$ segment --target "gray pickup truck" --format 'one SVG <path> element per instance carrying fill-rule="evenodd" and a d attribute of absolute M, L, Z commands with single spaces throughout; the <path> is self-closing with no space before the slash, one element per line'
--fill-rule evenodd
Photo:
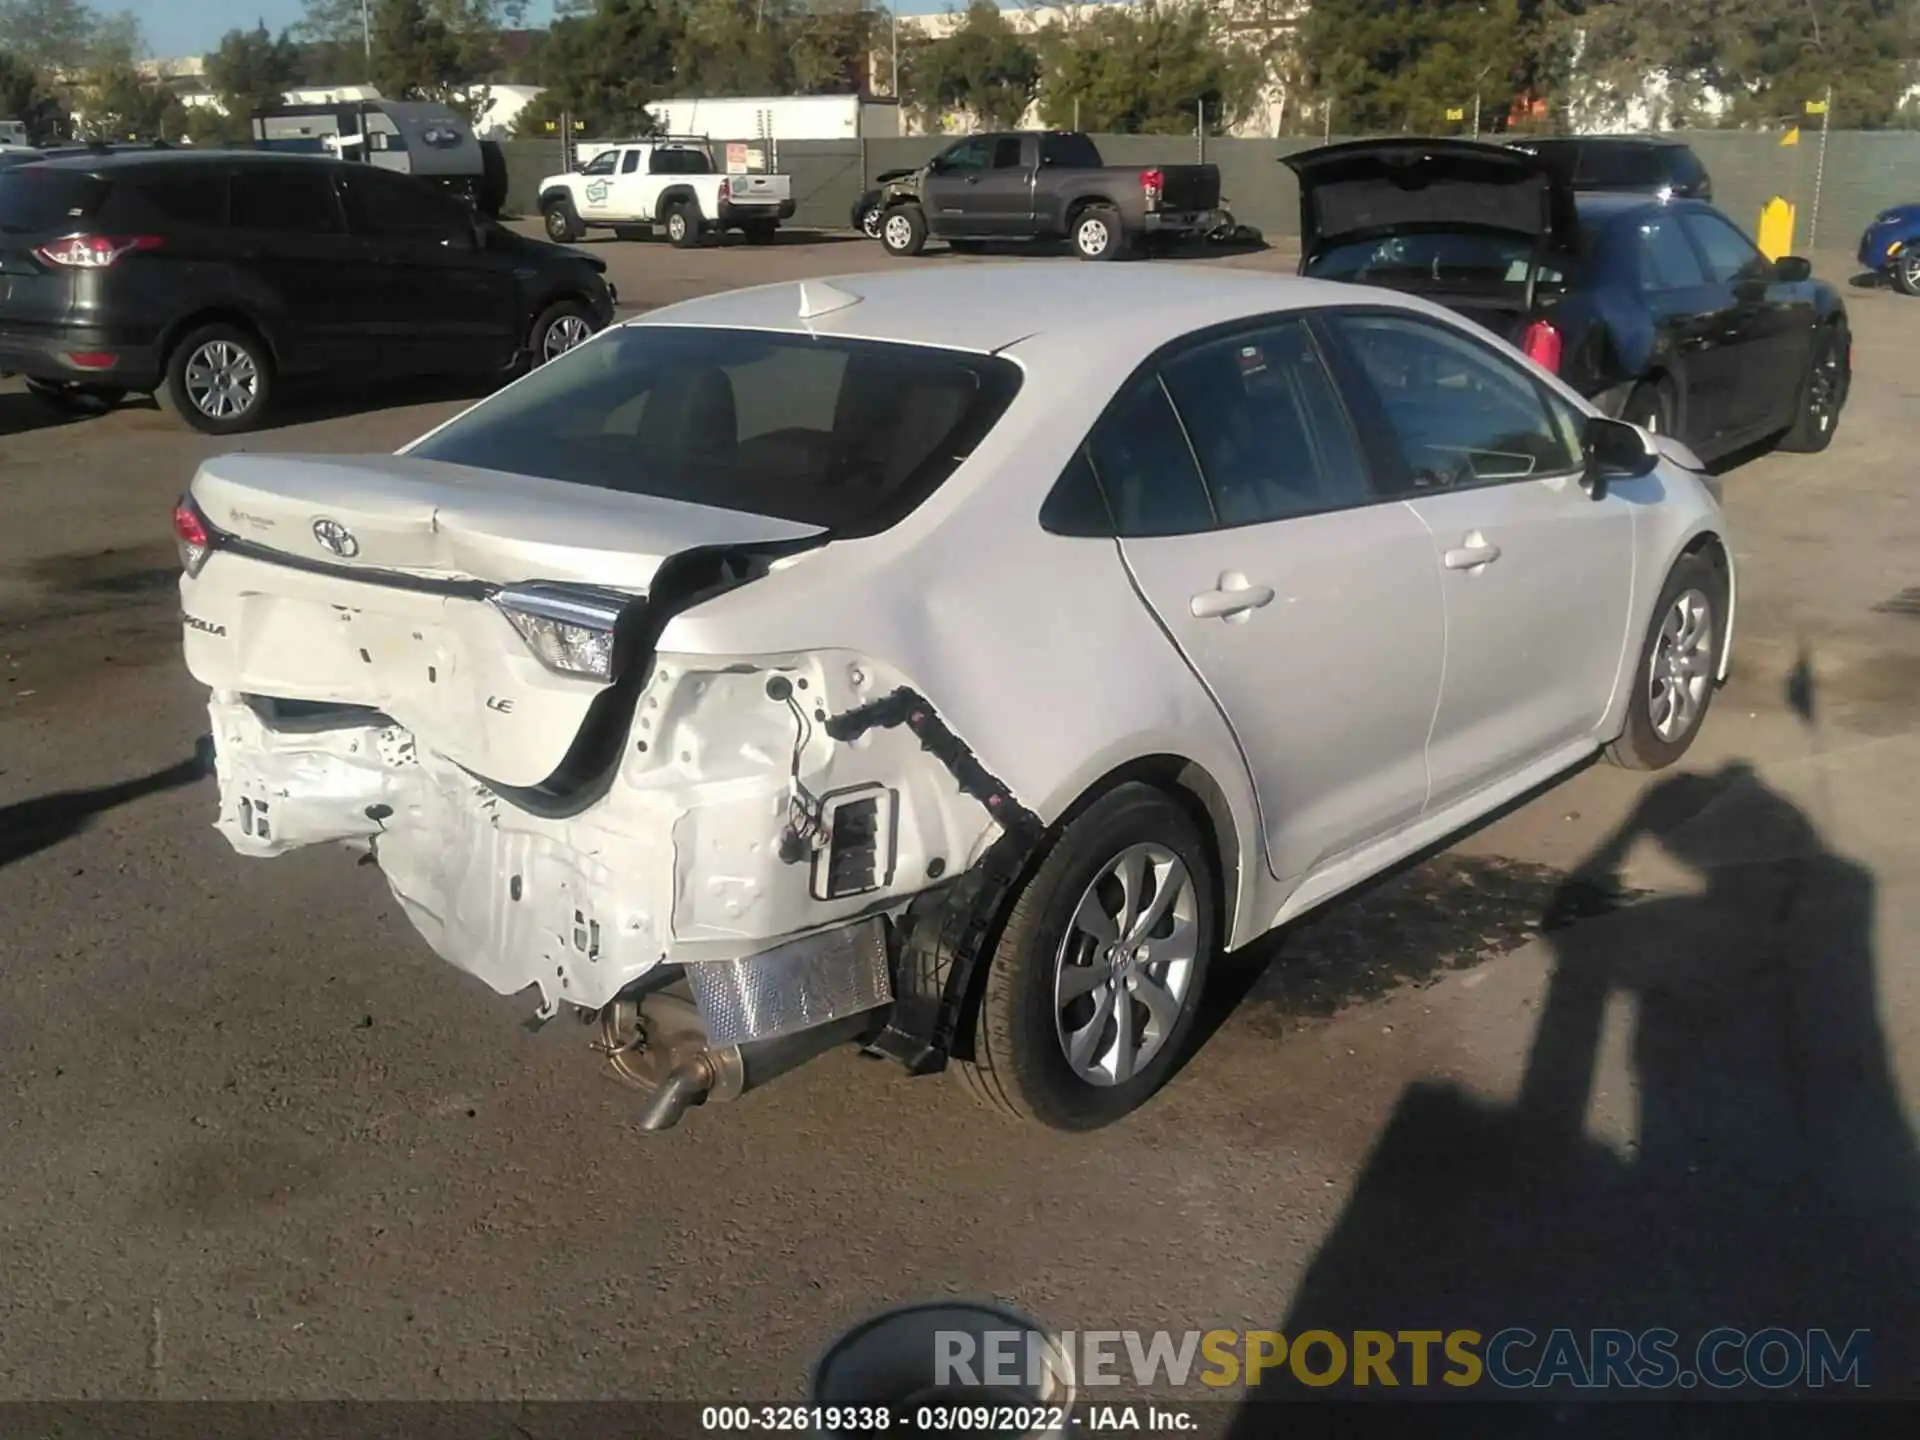
<path fill-rule="evenodd" d="M 1212 165 L 1107 166 L 1089 136 L 1071 132 L 1012 132 L 969 136 L 947 147 L 920 169 L 884 185 L 880 197 L 879 237 L 891 255 L 917 256 L 932 237 L 963 251 L 987 243 L 1069 239 L 1081 259 L 1115 260 L 1133 249 L 1200 239 L 1221 224 L 1219 171 Z"/>

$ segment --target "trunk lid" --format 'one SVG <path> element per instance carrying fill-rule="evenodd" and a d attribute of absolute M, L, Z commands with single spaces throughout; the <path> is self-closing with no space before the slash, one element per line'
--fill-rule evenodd
<path fill-rule="evenodd" d="M 310 719 L 317 706 L 362 709 L 390 716 L 442 754 L 500 786 L 538 786 L 558 772 L 597 699 L 619 680 L 555 670 L 542 661 L 499 603 L 500 588 L 535 583 L 632 615 L 669 559 L 693 548 L 802 540 L 821 533 L 819 527 L 683 502 L 401 456 L 341 457 L 228 454 L 205 461 L 188 492 L 220 539 L 204 570 L 183 582 L 188 666 L 204 684 L 274 702 L 294 702 Z"/>
<path fill-rule="evenodd" d="M 779 204 L 790 197 L 790 176 L 752 173 L 727 175 L 731 200 L 736 205 Z"/>
<path fill-rule="evenodd" d="M 82 272 L 49 264 L 34 254 L 35 247 L 87 228 L 112 187 L 82 170 L 33 164 L 0 170 L 0 330 L 58 324 L 68 318 L 76 299 L 76 282 Z"/>
<path fill-rule="evenodd" d="M 1333 243 L 1417 230 L 1501 232 L 1552 248 L 1572 237 L 1575 221 L 1573 191 L 1560 171 L 1541 157 L 1513 148 L 1465 140 L 1357 140 L 1282 157 L 1299 182 L 1303 260 L 1309 260 Z"/>

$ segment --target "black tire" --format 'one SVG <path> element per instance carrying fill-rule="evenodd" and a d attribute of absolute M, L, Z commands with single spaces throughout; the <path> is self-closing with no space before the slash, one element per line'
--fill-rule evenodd
<path fill-rule="evenodd" d="M 1127 249 L 1127 239 L 1119 212 L 1108 206 L 1098 205 L 1088 207 L 1076 213 L 1069 227 L 1071 241 L 1076 254 L 1081 260 L 1110 262 L 1120 259 Z"/>
<path fill-rule="evenodd" d="M 924 212 L 918 204 L 906 203 L 889 208 L 883 215 L 881 223 L 881 243 L 890 255 L 902 258 L 918 256 L 924 249 L 927 239 L 927 224 Z"/>
<path fill-rule="evenodd" d="M 669 241 L 675 248 L 697 248 L 703 244 L 704 236 L 698 210 L 691 202 L 679 201 L 669 206 L 662 218 Z"/>
<path fill-rule="evenodd" d="M 772 222 L 754 222 L 742 227 L 748 245 L 763 246 L 773 244 L 777 237 L 778 225 Z"/>
<path fill-rule="evenodd" d="M 543 209 L 543 221 L 546 235 L 551 242 L 561 244 L 570 243 L 580 238 L 584 231 L 571 200 L 562 197 Z"/>
<path fill-rule="evenodd" d="M 1015 894 L 985 977 L 969 1055 L 956 1057 L 956 1070 L 981 1099 L 1007 1114 L 1060 1130 L 1088 1130 L 1116 1121 L 1148 1100 L 1181 1063 L 1204 988 L 1209 960 L 1218 937 L 1217 879 L 1210 848 L 1193 818 L 1164 791 L 1129 782 L 1101 797 L 1064 828 L 1028 882 Z M 1072 948 L 1098 972 L 1107 963 L 1091 935 L 1079 934 L 1071 923 L 1084 898 L 1114 889 L 1105 872 L 1132 847 L 1149 845 L 1184 866 L 1189 882 L 1170 902 L 1173 910 L 1144 937 L 1147 950 L 1182 905 L 1187 905 L 1195 945 L 1171 1024 L 1160 1023 L 1156 1046 L 1138 1070 L 1117 1083 L 1096 1083 L 1075 1071 L 1062 1041 L 1062 1015 L 1095 1024 L 1098 988 L 1071 1001 L 1075 1009 L 1058 1011 L 1054 994 L 1063 950 Z M 1110 989 L 1126 996 L 1128 1022 L 1144 1028 L 1147 1011 L 1129 974 Z M 1118 1009 L 1093 1032 L 1096 1053 L 1111 1042 Z"/>
<path fill-rule="evenodd" d="M 1663 381 L 1642 381 L 1634 387 L 1622 408 L 1619 419 L 1656 434 L 1674 434 L 1675 423 L 1673 398 L 1670 389 Z"/>
<path fill-rule="evenodd" d="M 66 414 L 85 416 L 104 414 L 125 399 L 128 393 L 124 387 L 67 381 L 49 381 L 29 377 L 25 385 L 33 397 L 50 408 Z"/>
<path fill-rule="evenodd" d="M 1851 382 L 1847 338 L 1837 326 L 1827 326 L 1816 335 L 1798 394 L 1797 410 L 1792 424 L 1777 444 L 1780 450 L 1792 453 L 1819 453 L 1829 447 L 1840 422 Z"/>
<path fill-rule="evenodd" d="M 510 187 L 510 179 L 505 155 L 499 141 L 486 140 L 479 142 L 482 159 L 482 175 L 476 196 L 476 209 L 485 218 L 497 220 L 504 211 Z"/>
<path fill-rule="evenodd" d="M 1903 295 L 1920 297 L 1920 255 L 1904 252 L 1887 266 L 1886 274 L 1891 285 Z"/>
<path fill-rule="evenodd" d="M 528 355 L 531 367 L 537 367 L 557 357 L 591 337 L 597 328 L 591 312 L 586 305 L 574 300 L 560 300 L 543 310 L 530 330 Z"/>
<path fill-rule="evenodd" d="M 1684 556 L 1673 567 L 1654 607 L 1636 665 L 1629 679 L 1630 698 L 1625 730 L 1604 752 L 1611 762 L 1630 770 L 1658 770 L 1674 764 L 1687 752 L 1697 736 L 1711 706 L 1726 628 L 1727 584 L 1721 572 L 1703 553 Z M 1709 609 L 1704 619 L 1705 656 L 1697 659 L 1699 685 L 1695 711 L 1684 730 L 1663 736 L 1657 724 L 1654 692 L 1654 670 L 1666 627 L 1684 596 L 1703 596 Z"/>
<path fill-rule="evenodd" d="M 870 204 L 862 210 L 856 228 L 868 239 L 878 241 L 881 237 L 881 226 L 882 212 L 877 204 Z"/>
<path fill-rule="evenodd" d="M 272 356 L 264 341 L 253 332 L 228 324 L 212 324 L 196 329 L 180 339 L 168 357 L 163 393 L 169 407 L 191 427 L 206 434 L 227 435 L 253 430 L 263 424 L 271 408 L 275 389 Z M 216 414 L 195 397 L 205 393 L 196 386 L 196 371 L 205 375 L 202 365 L 210 366 L 217 377 L 223 368 L 230 383 L 220 388 L 230 395 L 250 377 L 250 397 L 241 409 Z"/>

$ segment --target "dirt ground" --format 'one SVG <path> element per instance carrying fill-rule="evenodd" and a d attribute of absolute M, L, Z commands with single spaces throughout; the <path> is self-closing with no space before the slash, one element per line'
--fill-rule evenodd
<path fill-rule="evenodd" d="M 1907 342 L 1920 302 L 1852 288 L 1857 380 L 1838 440 L 1820 457 L 1761 456 L 1725 476 L 1741 578 L 1735 670 L 1682 774 L 1587 770 L 1421 865 L 1323 911 L 1221 966 L 1204 1045 L 1157 1102 L 1123 1126 L 1077 1139 L 1006 1126 L 958 1086 L 840 1053 L 657 1138 L 633 1131 L 634 1099 L 604 1076 L 576 1026 L 525 1031 L 523 1010 L 435 960 L 402 917 L 376 871 L 330 850 L 243 862 L 212 832 L 214 793 L 190 763 L 204 700 L 180 664 L 169 506 L 213 443 L 141 403 L 93 420 L 55 422 L 10 381 L 0 391 L 0 1220 L 0 1398 L 800 1397 L 810 1359 L 837 1329 L 884 1303 L 959 1293 L 1004 1297 L 1063 1329 L 1647 1326 L 1874 1330 L 1875 1387 L 1919 1387 L 1920 1169 L 1912 1129 L 1920 1088 L 1920 517 L 1913 498 L 1920 415 Z M 627 305 L 655 305 L 713 289 L 895 265 L 863 241 L 795 239 L 766 250 L 598 242 Z M 318 398 L 245 449 L 390 450 L 465 402 L 456 392 Z"/>

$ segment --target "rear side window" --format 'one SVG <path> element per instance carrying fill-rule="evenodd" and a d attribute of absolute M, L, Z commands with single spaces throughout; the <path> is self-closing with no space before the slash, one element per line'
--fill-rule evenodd
<path fill-rule="evenodd" d="M 383 238 L 404 238 L 439 241 L 470 234 L 471 221 L 461 204 L 425 182 L 365 166 L 341 176 L 341 190 L 351 228 L 357 234 Z"/>
<path fill-rule="evenodd" d="M 1690 189 L 1697 188 L 1706 183 L 1708 178 L 1704 166 L 1690 149 L 1676 146 L 1666 152 L 1667 164 L 1674 186 Z"/>
<path fill-rule="evenodd" d="M 698 175 L 713 173 L 711 157 L 699 149 L 681 147 L 677 148 L 656 149 L 650 153 L 649 170 L 651 174 Z"/>
<path fill-rule="evenodd" d="M 1111 510 L 1116 532 L 1121 537 L 1162 537 L 1202 532 L 1215 528 L 1217 518 L 1184 430 L 1159 376 L 1149 374 L 1137 380 L 1122 393 L 1093 431 L 1087 451 Z"/>
<path fill-rule="evenodd" d="M 857 534 L 885 528 L 913 508 L 952 473 L 1004 412 L 1020 385 L 1019 368 L 1005 359 L 908 345 L 717 329 L 638 325 L 610 331 L 472 410 L 407 452 L 413 456 L 769 516 Z"/>
<path fill-rule="evenodd" d="M 342 224 L 327 168 L 298 164 L 286 168 L 246 166 L 234 171 L 230 188 L 230 223 L 234 229 L 307 234 L 339 233 Z"/>
<path fill-rule="evenodd" d="M 0 172 L 0 233 L 33 233 L 65 229 L 96 214 L 111 186 L 95 177 L 70 171 L 28 165 Z"/>
<path fill-rule="evenodd" d="M 204 170 L 196 166 L 157 172 L 120 187 L 114 209 L 121 204 L 136 206 L 148 216 L 178 225 L 219 230 L 227 225 L 228 179 L 224 172 Z"/>
<path fill-rule="evenodd" d="M 1696 287 L 1705 283 L 1706 278 L 1694 250 L 1673 213 L 1646 217 L 1633 226 L 1638 238 L 1641 286 L 1650 293 Z"/>
<path fill-rule="evenodd" d="M 1042 165 L 1078 169 L 1100 168 L 1103 162 L 1095 143 L 1084 134 L 1050 134 L 1041 138 Z"/>
<path fill-rule="evenodd" d="M 1364 461 L 1335 388 L 1302 324 L 1295 321 L 1201 346 L 1176 358 L 1162 372 L 1224 527 L 1262 523 L 1365 504 L 1373 498 Z"/>
<path fill-rule="evenodd" d="M 1666 170 L 1659 154 L 1652 147 L 1594 144 L 1583 147 L 1577 173 L 1577 184 L 1589 189 L 1637 192 L 1657 190 L 1668 182 Z"/>

